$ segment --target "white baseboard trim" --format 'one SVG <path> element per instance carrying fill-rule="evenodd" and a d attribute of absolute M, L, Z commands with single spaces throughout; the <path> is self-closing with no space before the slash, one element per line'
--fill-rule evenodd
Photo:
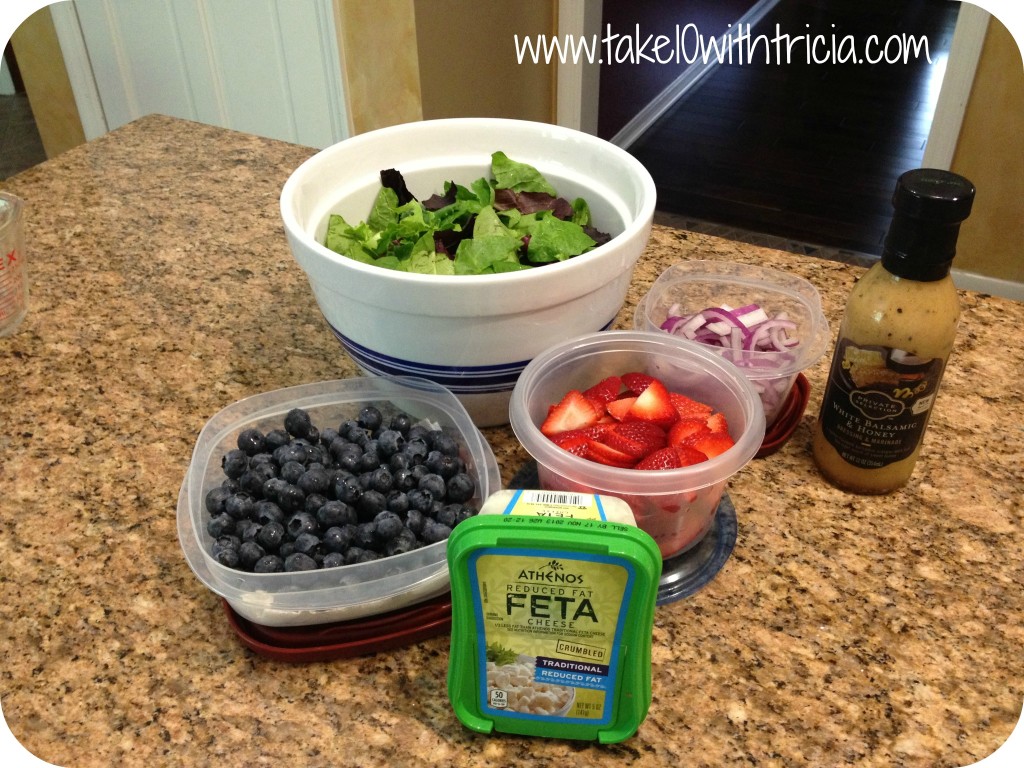
<path fill-rule="evenodd" d="M 959 289 L 984 293 L 1017 301 L 1024 302 L 1024 283 L 953 269 L 951 273 L 955 284 Z"/>
<path fill-rule="evenodd" d="M 698 61 L 687 67 L 685 71 L 657 95 L 618 131 L 609 141 L 619 147 L 627 148 L 632 144 L 664 114 L 677 100 L 690 91 L 707 75 L 720 64 L 713 58 L 706 62 Z M 760 0 L 732 26 L 747 26 L 754 27 L 780 0 Z M 729 38 L 731 30 L 718 38 L 719 44 L 723 45 Z"/>

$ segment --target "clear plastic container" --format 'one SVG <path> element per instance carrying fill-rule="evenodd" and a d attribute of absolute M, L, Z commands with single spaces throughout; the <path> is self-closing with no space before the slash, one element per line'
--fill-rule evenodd
<path fill-rule="evenodd" d="M 518 439 L 536 461 L 542 489 L 611 495 L 628 502 L 639 527 L 655 539 L 664 558 L 672 557 L 694 547 L 710 529 L 727 480 L 754 457 L 764 438 L 765 422 L 762 405 L 752 385 L 737 368 L 702 345 L 659 332 L 608 331 L 585 335 L 551 348 L 529 362 L 513 391 L 510 407 L 510 423 Z M 704 402 L 725 415 L 736 445 L 718 456 L 701 463 L 677 469 L 652 471 L 616 468 L 583 459 L 561 449 L 539 431 L 548 409 L 572 389 L 585 389 L 608 376 L 632 371 L 643 372 L 660 379 L 668 388 Z"/>
<path fill-rule="evenodd" d="M 355 418 L 363 407 L 373 404 L 386 413 L 403 410 L 416 420 L 426 420 L 451 434 L 459 443 L 468 470 L 477 484 L 473 504 L 479 508 L 485 499 L 500 488 L 500 472 L 492 450 L 454 394 L 431 382 L 411 377 L 394 378 L 368 377 L 309 384 L 274 391 L 242 399 L 214 415 L 201 431 L 179 497 L 177 514 L 179 539 L 189 566 L 208 588 L 225 599 L 240 616 L 264 626 L 302 626 L 349 620 L 402 609 L 445 593 L 450 586 L 444 541 L 372 562 L 303 572 L 258 574 L 225 567 L 210 554 L 213 540 L 206 528 L 205 494 L 224 480 L 220 459 L 235 446 L 239 432 L 250 427 L 265 431 L 281 427 L 285 415 L 291 408 L 307 409 L 315 426 L 336 426 L 346 419 Z"/>
<path fill-rule="evenodd" d="M 735 308 L 755 303 L 772 315 L 783 313 L 797 325 L 790 335 L 801 340 L 799 346 L 784 352 L 737 351 L 711 345 L 703 346 L 738 366 L 752 383 L 761 399 L 768 427 L 773 424 L 790 394 L 797 376 L 821 357 L 827 349 L 831 339 L 828 323 L 822 311 L 820 297 L 815 287 L 805 279 L 775 269 L 738 263 L 695 260 L 673 265 L 657 279 L 645 297 L 638 303 L 634 318 L 634 329 L 646 331 L 660 331 L 662 325 L 671 314 L 684 316 L 724 304 Z"/>

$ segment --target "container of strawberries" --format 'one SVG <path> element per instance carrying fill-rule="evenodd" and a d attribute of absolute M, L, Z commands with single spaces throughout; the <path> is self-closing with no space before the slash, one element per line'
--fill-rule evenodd
<path fill-rule="evenodd" d="M 615 496 L 628 502 L 638 525 L 657 541 L 664 559 L 676 556 L 695 546 L 711 528 L 728 479 L 743 468 L 756 454 L 765 435 L 765 415 L 758 393 L 737 367 L 696 342 L 661 333 L 640 331 L 604 331 L 575 338 L 546 350 L 527 365 L 514 388 L 510 404 L 510 423 L 519 441 L 536 461 L 541 489 Z"/>

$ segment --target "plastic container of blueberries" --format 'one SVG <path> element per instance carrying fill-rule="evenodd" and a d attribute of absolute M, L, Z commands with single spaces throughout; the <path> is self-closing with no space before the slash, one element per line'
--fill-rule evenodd
<path fill-rule="evenodd" d="M 438 597 L 450 590 L 445 541 L 371 562 L 295 573 L 256 574 L 230 568 L 216 561 L 211 554 L 213 539 L 207 531 L 206 492 L 224 482 L 220 459 L 235 446 L 239 432 L 251 427 L 265 432 L 282 426 L 285 414 L 292 408 L 306 409 L 317 427 L 336 426 L 373 404 L 387 416 L 403 410 L 416 421 L 425 421 L 448 432 L 460 445 L 462 456 L 477 488 L 472 503 L 478 507 L 501 486 L 499 469 L 492 450 L 457 398 L 448 390 L 432 382 L 414 377 L 363 377 L 302 385 L 247 397 L 228 406 L 208 420 L 198 438 L 179 495 L 177 514 L 178 536 L 187 562 L 200 581 L 246 620 L 265 627 L 297 627 L 349 621 L 397 611 Z"/>

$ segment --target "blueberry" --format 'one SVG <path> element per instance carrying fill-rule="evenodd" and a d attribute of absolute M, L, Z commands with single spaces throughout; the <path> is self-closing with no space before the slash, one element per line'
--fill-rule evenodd
<path fill-rule="evenodd" d="M 362 549 L 372 549 L 376 544 L 375 525 L 372 521 L 358 524 L 356 527 L 352 546 Z"/>
<path fill-rule="evenodd" d="M 306 471 L 305 464 L 295 460 L 288 460 L 281 465 L 279 475 L 285 482 L 292 484 L 296 484 Z"/>
<path fill-rule="evenodd" d="M 326 502 L 316 513 L 316 519 L 321 529 L 325 530 L 332 527 L 358 523 L 357 514 L 353 508 L 344 502 L 335 500 Z"/>
<path fill-rule="evenodd" d="M 327 494 L 331 486 L 330 475 L 322 466 L 316 467 L 311 467 L 307 468 L 297 481 L 297 485 L 308 495 L 313 493 L 322 495 Z"/>
<path fill-rule="evenodd" d="M 274 460 L 280 468 L 288 463 L 293 461 L 304 465 L 308 458 L 305 445 L 296 441 L 292 441 L 285 445 L 279 447 L 274 450 L 273 455 Z"/>
<path fill-rule="evenodd" d="M 261 494 L 264 499 L 274 501 L 275 503 L 279 502 L 281 491 L 289 485 L 284 480 L 278 477 L 274 477 L 265 481 L 262 487 Z"/>
<path fill-rule="evenodd" d="M 295 551 L 294 543 L 291 541 L 286 539 L 280 546 L 277 553 L 280 558 L 284 559 L 290 555 Z"/>
<path fill-rule="evenodd" d="M 381 492 L 370 489 L 362 493 L 355 506 L 360 521 L 370 521 L 378 514 L 386 509 L 386 498 Z"/>
<path fill-rule="evenodd" d="M 427 441 L 427 437 L 431 431 L 430 429 L 421 424 L 416 424 L 411 426 L 406 435 L 406 440 L 408 441 L 419 440 L 425 442 Z"/>
<path fill-rule="evenodd" d="M 286 530 L 283 524 L 277 521 L 271 521 L 263 525 L 257 534 L 255 540 L 261 547 L 270 552 L 277 551 L 284 540 L 286 534 Z"/>
<path fill-rule="evenodd" d="M 358 546 L 352 546 L 348 548 L 344 554 L 344 564 L 349 565 L 356 564 L 363 561 L 362 558 L 367 552 Z"/>
<path fill-rule="evenodd" d="M 436 474 L 430 473 L 423 476 L 420 480 L 417 486 L 419 490 L 429 493 L 434 500 L 441 500 L 445 498 L 446 490 L 446 484 L 444 478 Z"/>
<path fill-rule="evenodd" d="M 399 452 L 401 453 L 396 453 L 389 457 L 388 462 L 388 467 L 393 471 L 406 470 L 412 466 L 412 459 L 407 454 Z"/>
<path fill-rule="evenodd" d="M 289 535 L 293 540 L 297 539 L 300 534 L 307 533 L 318 534 L 319 527 L 315 517 L 305 512 L 298 512 L 290 517 L 287 523 L 286 528 Z"/>
<path fill-rule="evenodd" d="M 337 430 L 331 427 L 326 427 L 320 430 L 320 441 L 322 445 L 329 446 L 335 439 L 339 438 L 339 434 Z"/>
<path fill-rule="evenodd" d="M 214 558 L 222 565 L 231 568 L 237 568 L 240 563 L 239 551 L 236 549 L 221 549 L 213 553 Z"/>
<path fill-rule="evenodd" d="M 298 552 L 294 552 L 286 557 L 284 561 L 284 570 L 287 572 L 293 572 L 313 570 L 317 570 L 317 564 L 315 560 L 308 555 Z"/>
<path fill-rule="evenodd" d="M 355 442 L 355 438 L 361 434 L 365 439 L 367 432 L 359 423 L 356 419 L 351 419 L 343 421 L 339 426 L 338 431 L 339 435 L 347 440 Z"/>
<path fill-rule="evenodd" d="M 324 547 L 319 536 L 309 533 L 304 532 L 295 537 L 294 542 L 295 552 L 301 553 L 313 557 L 318 554 L 322 555 L 324 551 Z"/>
<path fill-rule="evenodd" d="M 215 552 L 219 549 L 232 548 L 237 549 L 241 542 L 240 538 L 237 535 L 230 534 L 217 538 L 213 545 L 213 551 Z"/>
<path fill-rule="evenodd" d="M 256 573 L 278 573 L 285 571 L 285 564 L 283 559 L 277 555 L 270 554 L 261 558 L 254 564 L 253 571 Z"/>
<path fill-rule="evenodd" d="M 393 484 L 393 476 L 390 470 L 385 466 L 379 466 L 371 473 L 370 484 L 370 488 L 386 495 L 392 490 Z"/>
<path fill-rule="evenodd" d="M 271 453 L 275 452 L 277 448 L 284 446 L 291 442 L 291 436 L 285 431 L 278 428 L 267 433 L 264 438 L 264 446 L 265 450 Z"/>
<path fill-rule="evenodd" d="M 315 516 L 320 508 L 328 501 L 327 497 L 317 493 L 313 493 L 306 496 L 303 510 Z"/>
<path fill-rule="evenodd" d="M 278 504 L 285 513 L 296 512 L 305 508 L 305 495 L 299 487 L 289 484 L 285 484 L 279 491 L 276 500 Z"/>
<path fill-rule="evenodd" d="M 312 442 L 319 439 L 319 432 L 313 425 L 310 415 L 305 410 L 298 408 L 292 408 L 286 415 L 284 421 L 284 427 L 287 432 L 297 438 L 309 440 Z"/>
<path fill-rule="evenodd" d="M 383 416 L 380 410 L 374 406 L 365 406 L 359 413 L 357 420 L 358 425 L 371 432 L 378 430 L 381 426 L 383 422 Z"/>
<path fill-rule="evenodd" d="M 426 520 L 426 516 L 418 510 L 414 509 L 410 509 L 405 516 L 405 521 L 406 527 L 410 529 L 414 534 L 420 534 L 422 531 Z"/>
<path fill-rule="evenodd" d="M 263 557 L 266 553 L 262 547 L 255 541 L 243 541 L 238 550 L 239 562 L 243 569 L 248 570 L 252 570 L 258 560 Z"/>
<path fill-rule="evenodd" d="M 429 513 L 434 500 L 430 493 L 418 488 L 410 491 L 406 494 L 410 508 L 410 512 L 414 510 L 424 514 Z"/>
<path fill-rule="evenodd" d="M 470 506 L 465 504 L 456 505 L 460 508 L 456 520 L 456 525 L 467 519 L 476 515 L 477 514 L 477 510 Z"/>
<path fill-rule="evenodd" d="M 427 520 L 420 535 L 424 542 L 429 544 L 446 540 L 451 533 L 451 528 L 433 520 Z"/>
<path fill-rule="evenodd" d="M 435 449 L 430 451 L 423 462 L 426 467 L 431 473 L 436 474 L 446 479 L 451 477 L 457 472 L 457 461 L 452 457 L 445 454 Z"/>
<path fill-rule="evenodd" d="M 364 447 L 364 451 L 358 462 L 358 471 L 363 472 L 371 472 L 377 469 L 380 465 L 382 460 L 378 452 L 378 446 L 376 442 L 371 440 Z"/>
<path fill-rule="evenodd" d="M 474 480 L 470 475 L 464 472 L 460 472 L 449 478 L 446 484 L 446 497 L 450 502 L 463 503 L 472 499 L 476 489 Z"/>
<path fill-rule="evenodd" d="M 446 505 L 436 512 L 434 519 L 435 521 L 451 529 L 455 526 L 461 508 L 455 505 Z"/>
<path fill-rule="evenodd" d="M 224 512 L 236 520 L 241 520 L 248 519 L 251 515 L 254 509 L 254 501 L 250 495 L 243 493 L 237 493 L 227 498 L 224 504 Z"/>
<path fill-rule="evenodd" d="M 396 537 L 405 527 L 403 521 L 397 514 L 387 511 L 383 511 L 376 516 L 373 521 L 376 537 L 379 541 L 386 542 Z"/>
<path fill-rule="evenodd" d="M 225 454 L 222 458 L 222 469 L 225 475 L 232 479 L 237 479 L 248 469 L 249 461 L 248 455 L 240 449 L 232 449 Z"/>
<path fill-rule="evenodd" d="M 258 429 L 252 428 L 247 428 L 238 435 L 236 442 L 237 447 L 247 455 L 252 456 L 262 452 L 265 447 L 265 442 L 263 434 Z"/>
<path fill-rule="evenodd" d="M 266 481 L 276 477 L 276 469 L 271 465 L 259 465 L 253 466 L 250 463 L 250 468 L 238 478 L 238 485 L 240 490 L 252 496 L 260 496 L 263 492 L 263 487 Z"/>
<path fill-rule="evenodd" d="M 418 548 L 418 543 L 415 535 L 407 528 L 403 528 L 400 533 L 385 544 L 385 554 L 390 556 L 404 553 L 412 551 Z"/>
<path fill-rule="evenodd" d="M 243 543 L 246 541 L 255 539 L 262 527 L 260 524 L 253 521 L 238 521 L 236 530 Z"/>
<path fill-rule="evenodd" d="M 345 559 L 343 554 L 338 552 L 328 552 L 324 557 L 321 566 L 324 568 L 331 568 L 341 566 L 345 564 Z"/>
<path fill-rule="evenodd" d="M 350 547 L 355 539 L 356 529 L 355 525 L 346 525 L 342 526 L 334 526 L 326 530 L 323 536 L 322 541 L 327 551 L 333 553 L 342 553 Z"/>
<path fill-rule="evenodd" d="M 384 429 L 378 434 L 377 438 L 378 452 L 382 458 L 389 458 L 398 453 L 404 445 L 405 440 L 401 433 L 393 429 Z"/>
<path fill-rule="evenodd" d="M 430 444 L 433 449 L 439 451 L 445 455 L 453 458 L 459 456 L 459 446 L 457 441 L 450 435 L 440 430 L 435 430 L 430 433 Z"/>
<path fill-rule="evenodd" d="M 425 440 L 421 439 L 408 439 L 402 449 L 402 453 L 409 457 L 414 464 L 424 459 L 429 452 L 429 447 Z"/>
<path fill-rule="evenodd" d="M 415 489 L 419 481 L 411 468 L 397 469 L 393 473 L 393 488 L 400 491 L 406 492 Z"/>
<path fill-rule="evenodd" d="M 392 490 L 386 497 L 386 509 L 403 517 L 409 510 L 410 506 L 406 493 L 402 491 Z"/>
<path fill-rule="evenodd" d="M 236 530 L 236 520 L 223 512 L 209 519 L 207 526 L 207 531 L 213 539 L 218 539 L 227 535 L 235 534 Z"/>
<path fill-rule="evenodd" d="M 220 486 L 212 489 L 208 492 L 205 498 L 205 506 L 208 512 L 214 516 L 223 513 L 224 509 L 224 503 L 228 497 L 232 495 L 229 489 Z"/>
<path fill-rule="evenodd" d="M 403 412 L 399 412 L 392 417 L 389 424 L 391 430 L 397 431 L 404 436 L 407 434 L 412 424 L 412 420 L 410 416 Z"/>
<path fill-rule="evenodd" d="M 356 477 L 351 475 L 335 483 L 333 495 L 336 500 L 344 502 L 348 504 L 353 504 L 357 502 L 361 496 L 363 492 Z"/>

